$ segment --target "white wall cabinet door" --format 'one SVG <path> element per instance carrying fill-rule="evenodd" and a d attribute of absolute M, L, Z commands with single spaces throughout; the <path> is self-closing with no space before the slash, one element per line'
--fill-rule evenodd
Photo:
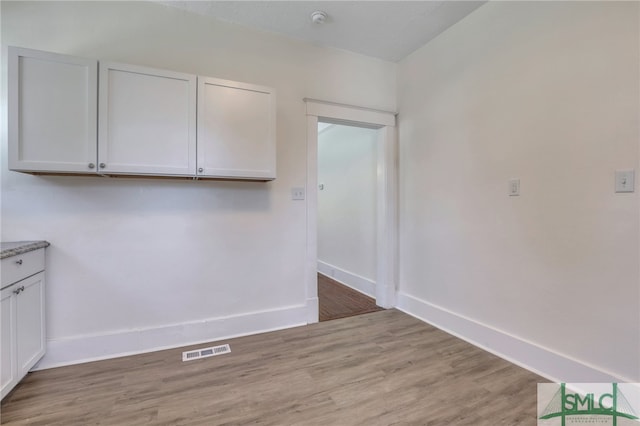
<path fill-rule="evenodd" d="M 265 180 L 270 180 L 276 178 L 276 114 L 275 91 L 271 88 L 205 77 L 198 77 L 198 148 L 197 173 L 198 177 L 214 177 Z"/>
<path fill-rule="evenodd" d="M 17 294 L 15 311 L 16 315 L 16 359 L 18 376 L 19 380 L 26 375 L 29 371 L 42 357 L 45 353 L 46 346 L 45 335 L 45 295 L 44 274 L 42 272 L 16 283 L 13 287 L 19 286 L 21 291 Z"/>
<path fill-rule="evenodd" d="M 9 169 L 19 171 L 62 172 L 81 173 L 94 171 L 97 155 L 97 61 L 89 59 L 13 47 L 8 47 L 8 112 L 9 144 Z"/>
<path fill-rule="evenodd" d="M 3 397 L 18 383 L 17 374 L 17 365 L 15 351 L 16 347 L 15 306 L 15 296 L 13 293 L 13 288 L 5 288 L 0 293 L 1 302 L 0 311 L 1 318 L 0 345 L 0 375 L 1 397 Z"/>
<path fill-rule="evenodd" d="M 100 62 L 99 107 L 98 172 L 106 174 L 138 174 L 178 176 L 195 174 L 196 160 L 196 76 L 187 74 L 130 65 Z"/>

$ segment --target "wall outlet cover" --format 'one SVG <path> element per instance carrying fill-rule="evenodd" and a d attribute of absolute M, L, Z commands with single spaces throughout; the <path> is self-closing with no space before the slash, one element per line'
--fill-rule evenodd
<path fill-rule="evenodd" d="M 635 170 L 616 170 L 615 175 L 615 193 L 625 193 L 634 192 L 635 186 Z"/>
<path fill-rule="evenodd" d="M 303 187 L 295 187 L 291 189 L 291 196 L 292 200 L 304 200 L 305 198 L 305 188 Z"/>

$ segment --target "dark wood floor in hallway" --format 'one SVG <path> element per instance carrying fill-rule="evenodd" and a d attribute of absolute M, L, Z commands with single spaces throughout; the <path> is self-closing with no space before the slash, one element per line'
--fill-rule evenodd
<path fill-rule="evenodd" d="M 391 309 L 383 311 L 274 332 L 222 341 L 231 345 L 230 354 L 186 362 L 181 362 L 181 352 L 195 347 L 181 348 L 30 373 L 1 404 L 2 424 L 14 425 L 339 425 L 515 426 L 536 424 L 536 385 L 542 378 L 403 313 Z"/>
<path fill-rule="evenodd" d="M 384 310 L 381 307 L 377 306 L 374 299 L 348 287 L 322 274 L 318 274 L 319 319 L 321 322 L 331 320 L 364 314 Z"/>

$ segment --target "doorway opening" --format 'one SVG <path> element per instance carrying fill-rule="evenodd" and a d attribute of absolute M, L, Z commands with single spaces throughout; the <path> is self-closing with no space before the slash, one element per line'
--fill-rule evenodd
<path fill-rule="evenodd" d="M 376 249 L 377 147 L 379 129 L 318 121 L 318 155 L 317 230 L 319 322 L 358 315 L 383 310 L 375 302 Z"/>
<path fill-rule="evenodd" d="M 308 324 L 319 320 L 318 271 L 328 278 L 337 278 L 344 283 L 346 274 L 355 292 L 369 294 L 375 299 L 375 304 L 383 308 L 389 308 L 395 305 L 396 290 L 397 238 L 396 141 L 394 113 L 313 100 L 305 99 L 307 114 L 307 215 L 306 283 Z M 326 259 L 327 254 L 326 247 L 319 238 L 319 209 L 327 206 L 319 204 L 319 197 L 324 197 L 331 190 L 334 196 L 341 191 L 344 202 L 344 193 L 356 190 L 342 187 L 336 180 L 319 181 L 319 156 L 319 144 L 318 123 L 346 132 L 368 130 L 373 151 L 365 155 L 373 162 L 371 189 L 376 196 L 360 200 L 373 213 L 367 220 L 372 221 L 375 232 L 371 232 L 373 237 L 360 238 L 360 244 L 372 249 L 365 256 L 361 256 L 349 267 L 343 268 L 330 262 L 342 262 L 339 256 L 330 261 L 318 257 L 319 249 Z M 343 216 L 355 227 L 353 219 L 343 212 Z M 338 254 L 346 248 L 334 244 Z M 352 210 L 359 205 L 350 202 Z"/>

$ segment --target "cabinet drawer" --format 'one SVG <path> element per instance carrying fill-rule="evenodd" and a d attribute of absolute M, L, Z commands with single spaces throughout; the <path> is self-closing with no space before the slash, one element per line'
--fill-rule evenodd
<path fill-rule="evenodd" d="M 22 254 L 10 257 L 1 260 L 0 268 L 1 274 L 1 288 L 4 288 L 27 277 L 44 270 L 45 264 L 45 249 L 39 249 Z"/>

